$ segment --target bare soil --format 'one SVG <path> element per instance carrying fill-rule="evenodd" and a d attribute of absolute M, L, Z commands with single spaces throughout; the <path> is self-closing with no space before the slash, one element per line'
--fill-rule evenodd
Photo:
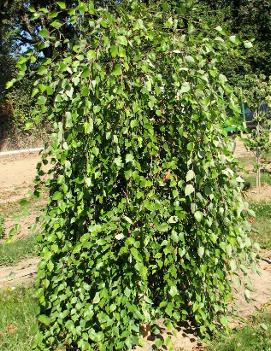
<path fill-rule="evenodd" d="M 259 265 L 259 273 L 250 272 L 249 277 L 252 283 L 252 289 L 253 289 L 250 293 L 251 298 L 248 303 L 244 295 L 244 290 L 239 288 L 235 290 L 235 311 L 236 315 L 242 318 L 246 318 L 262 308 L 262 306 L 270 302 L 271 300 L 271 251 L 265 253 L 264 260 L 261 259 Z"/>
<path fill-rule="evenodd" d="M 256 188 L 252 188 L 248 190 L 245 194 L 245 196 L 248 201 L 259 202 L 266 202 L 271 200 L 271 185 L 265 184 L 263 184 L 260 190 L 260 193 Z"/>
<path fill-rule="evenodd" d="M 40 156 L 36 154 L 30 154 L 26 155 L 22 155 L 9 157 L 0 157 L 0 205 L 2 205 L 11 202 L 15 202 L 25 197 L 28 191 L 33 188 L 33 181 L 35 176 L 37 163 L 40 161 Z"/>
<path fill-rule="evenodd" d="M 35 223 L 35 219 L 39 214 L 40 205 L 45 202 L 42 200 L 35 203 L 35 208 L 31 207 L 31 212 L 27 215 L 23 215 L 18 219 L 15 218 L 18 214 L 19 209 L 13 209 L 15 203 L 26 197 L 27 193 L 33 190 L 33 181 L 36 174 L 36 164 L 40 161 L 40 157 L 38 153 L 32 153 L 30 154 L 24 154 L 0 157 L 0 213 L 4 216 L 5 220 L 4 224 L 5 228 L 5 237 L 13 226 L 19 222 L 20 226 L 18 231 L 15 235 L 16 239 L 25 236 L 29 235 L 30 231 L 29 230 L 30 226 Z M 12 209 L 12 216 L 6 214 L 10 212 L 9 208 Z"/>
<path fill-rule="evenodd" d="M 36 257 L 34 258 L 25 259 L 18 264 L 14 266 L 0 266 L 0 288 L 10 287 L 14 286 L 23 285 L 30 285 L 33 281 L 36 275 L 37 271 L 37 266 L 40 259 Z"/>
<path fill-rule="evenodd" d="M 234 156 L 237 158 L 249 158 L 253 157 L 253 153 L 247 150 L 244 144 L 241 140 L 236 140 L 235 148 L 234 152 Z"/>
<path fill-rule="evenodd" d="M 18 230 L 13 237 L 13 239 L 18 239 L 27 236 L 31 234 L 31 229 L 32 225 L 34 225 L 39 214 L 39 212 L 37 211 L 33 211 L 32 213 L 27 216 L 23 217 L 19 219 L 19 226 Z M 13 218 L 9 218 L 5 220 L 4 225 L 4 235 L 3 240 L 7 238 L 8 236 L 9 231 L 13 228 L 16 223 L 16 220 L 11 219 Z"/>

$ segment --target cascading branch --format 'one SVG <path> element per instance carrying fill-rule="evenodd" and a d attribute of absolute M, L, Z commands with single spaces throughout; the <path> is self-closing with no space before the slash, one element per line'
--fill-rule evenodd
<path fill-rule="evenodd" d="M 55 47 L 53 57 L 29 67 L 39 75 L 33 94 L 37 100 L 37 108 L 33 113 L 34 117 L 50 119 L 54 124 L 54 131 L 43 157 L 43 163 L 50 163 L 50 170 L 45 185 L 50 193 L 42 238 L 43 247 L 38 274 L 38 286 L 40 334 L 37 341 L 36 350 L 53 350 L 60 344 L 71 350 L 127 350 L 139 343 L 141 326 L 148 324 L 157 333 L 157 319 L 162 320 L 169 327 L 186 320 L 192 320 L 203 334 L 213 331 L 225 322 L 225 314 L 231 295 L 230 276 L 253 259 L 250 241 L 246 233 L 245 215 L 247 210 L 240 194 L 240 179 L 222 127 L 227 116 L 238 113 L 239 108 L 224 75 L 219 72 L 217 66 L 232 44 L 219 28 L 208 38 L 189 25 L 188 31 L 182 31 L 182 19 L 158 7 L 135 2 L 120 4 L 111 12 L 104 8 L 94 8 L 92 1 L 67 10 L 65 3 L 59 2 L 59 12 L 66 21 L 57 21 L 57 14 L 42 9 L 33 15 L 42 17 L 47 26 L 39 30 L 42 40 L 35 49 L 35 54 L 47 46 Z M 58 39 L 60 29 L 65 25 L 75 28 L 73 37 L 62 41 Z M 25 55 L 19 62 L 23 74 L 34 60 L 33 52 Z"/>

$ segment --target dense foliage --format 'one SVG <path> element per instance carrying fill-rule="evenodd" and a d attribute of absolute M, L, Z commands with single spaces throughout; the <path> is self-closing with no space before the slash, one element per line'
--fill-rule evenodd
<path fill-rule="evenodd" d="M 271 26 L 271 3 L 267 0 L 221 0 L 215 1 L 197 0 L 170 1 L 166 3 L 167 11 L 176 10 L 182 18 L 182 23 L 179 28 L 186 34 L 188 30 L 188 23 L 193 22 L 195 27 L 202 29 L 207 25 L 206 34 L 207 36 L 209 26 L 215 27 L 223 23 L 223 27 L 230 33 L 244 39 L 253 40 L 253 50 L 241 50 L 239 55 L 232 55 L 224 59 L 221 65 L 221 70 L 227 76 L 232 87 L 245 88 L 245 76 L 249 76 L 251 81 L 255 76 L 263 75 L 263 81 L 268 81 L 271 64 L 270 60 Z M 50 25 L 45 17 L 42 22 L 39 17 L 31 18 L 32 14 L 28 11 L 30 7 L 42 8 L 46 5 L 46 10 L 54 14 L 56 20 L 65 21 L 68 16 L 67 11 L 58 12 L 58 6 L 56 1 L 49 0 L 31 0 L 27 1 L 15 0 L 3 0 L 0 5 L 0 67 L 0 141 L 7 136 L 3 131 L 12 130 L 12 135 L 22 128 L 24 121 L 29 118 L 29 111 L 32 107 L 28 90 L 24 87 L 29 86 L 32 90 L 32 81 L 27 81 L 15 88 L 9 97 L 5 88 L 5 83 L 15 76 L 17 71 L 15 65 L 19 53 L 29 47 L 35 46 L 40 41 L 39 30 L 41 25 Z M 77 29 L 67 23 L 59 28 L 55 34 L 62 42 L 66 39 L 71 40 L 76 34 Z M 108 10 L 114 13 L 120 1 L 108 0 L 94 0 L 95 6 L 107 6 Z M 53 45 L 45 45 L 41 51 L 43 56 L 49 58 L 53 57 L 55 49 Z M 66 4 L 70 7 L 78 7 L 78 0 L 66 0 Z M 88 4 L 88 0 L 84 0 L 80 2 Z M 148 0 L 140 2 L 148 4 Z M 2 123 L 7 119 L 9 123 Z"/>
<path fill-rule="evenodd" d="M 206 28 L 201 33 L 165 4 L 150 5 L 136 2 L 121 3 L 112 11 L 102 7 L 96 7 L 89 1 L 67 10 L 65 2 L 58 2 L 59 12 L 69 13 L 66 22 L 57 20 L 55 13 L 42 9 L 32 15 L 48 25 L 41 28 L 39 34 L 42 38 L 34 49 L 19 60 L 20 78 L 29 70 L 36 71 L 38 78 L 34 85 L 33 95 L 38 103 L 32 117 L 38 121 L 44 115 L 52 121 L 54 128 L 51 140 L 43 155 L 43 164 L 50 163 L 49 177 L 45 182 L 50 194 L 42 238 L 43 250 L 38 275 L 39 319 L 41 332 L 37 341 L 37 350 L 51 350 L 59 344 L 68 345 L 73 350 L 126 350 L 139 343 L 141 327 L 148 325 L 154 333 L 160 332 L 156 322 L 162 319 L 168 328 L 184 320 L 192 320 L 203 334 L 214 330 L 225 323 L 225 314 L 231 295 L 230 276 L 239 268 L 245 271 L 245 263 L 252 261 L 251 243 L 246 234 L 246 207 L 240 196 L 240 179 L 222 128 L 227 117 L 226 111 L 238 115 L 239 107 L 225 76 L 218 69 L 219 62 L 230 52 L 236 41 L 226 37 L 219 26 L 211 38 L 206 37 Z M 36 53 L 48 45 L 56 47 L 53 57 L 37 61 Z M 74 37 L 59 42 L 59 29 L 68 24 L 73 27 Z M 45 173 L 41 164 L 39 170 L 40 177 Z"/>
<path fill-rule="evenodd" d="M 242 80 L 242 75 L 254 73 L 258 74 L 263 74 L 268 77 L 271 73 L 270 69 L 271 31 L 271 2 L 268 0 L 199 0 L 197 3 L 201 5 L 201 20 L 206 21 L 212 21 L 212 23 L 223 23 L 223 27 L 227 29 L 230 33 L 235 34 L 244 39 L 253 39 L 254 50 L 243 52 L 244 58 L 243 62 L 237 61 L 233 63 L 234 69 L 233 67 L 234 74 L 238 76 L 239 80 Z"/>

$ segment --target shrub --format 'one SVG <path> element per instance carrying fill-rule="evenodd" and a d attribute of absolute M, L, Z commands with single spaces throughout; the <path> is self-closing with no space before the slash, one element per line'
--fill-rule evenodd
<path fill-rule="evenodd" d="M 42 258 L 38 274 L 38 293 L 40 309 L 40 333 L 36 349 L 51 350 L 60 343 L 74 350 L 127 350 L 139 342 L 141 326 L 148 324 L 154 333 L 158 331 L 156 321 L 161 318 L 168 327 L 191 318 L 203 334 L 225 324 L 225 314 L 231 294 L 230 274 L 252 259 L 251 243 L 246 234 L 246 208 L 241 197 L 236 165 L 229 150 L 223 130 L 227 109 L 233 113 L 240 112 L 225 77 L 218 70 L 216 65 L 230 48 L 230 42 L 218 27 L 216 39 L 206 37 L 189 25 L 187 34 L 182 34 L 182 19 L 156 5 L 152 7 L 136 2 L 115 7 L 114 11 L 102 8 L 94 8 L 90 1 L 68 11 L 63 2 L 61 19 L 66 18 L 69 25 L 79 29 L 75 38 L 61 42 L 57 38 L 57 29 L 66 24 L 56 16 L 42 10 L 34 15 L 48 18 L 43 23 L 52 23 L 40 33 L 44 38 L 41 45 L 55 45 L 60 53 L 52 59 L 47 59 L 37 68 L 38 78 L 33 94 L 37 99 L 36 117 L 47 115 L 55 124 L 50 144 L 43 154 L 43 163 L 51 162 L 47 186 L 50 194 L 44 228 Z M 27 60 L 34 60 L 32 52 L 19 61 L 24 72 Z"/>

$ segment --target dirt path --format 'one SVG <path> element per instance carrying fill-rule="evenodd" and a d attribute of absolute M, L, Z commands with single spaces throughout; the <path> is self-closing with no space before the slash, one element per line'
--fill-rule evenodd
<path fill-rule="evenodd" d="M 263 184 L 260 190 L 260 193 L 256 188 L 252 188 L 248 190 L 245 194 L 245 199 L 251 202 L 267 202 L 271 200 L 271 185 L 265 184 Z"/>
<path fill-rule="evenodd" d="M 247 318 L 258 310 L 264 305 L 271 301 L 271 252 L 270 252 L 264 256 L 267 261 L 261 260 L 259 266 L 259 274 L 255 273 L 250 273 L 249 278 L 251 279 L 253 291 L 250 292 L 251 296 L 251 300 L 247 303 L 242 290 L 241 292 L 239 288 L 235 293 L 236 299 L 235 303 L 236 313 L 239 316 L 243 318 Z"/>
<path fill-rule="evenodd" d="M 31 188 L 36 171 L 36 165 L 40 158 L 38 154 L 29 154 L 25 155 L 16 156 L 8 157 L 0 157 L 0 205 L 10 202 L 17 201 L 24 197 Z"/>
<path fill-rule="evenodd" d="M 22 285 L 28 285 L 32 283 L 36 275 L 37 271 L 37 266 L 40 258 L 35 257 L 33 258 L 25 259 L 18 264 L 13 266 L 0 266 L 0 288 Z"/>
<path fill-rule="evenodd" d="M 246 158 L 253 157 L 253 156 L 252 152 L 248 151 L 244 145 L 244 143 L 240 140 L 237 139 L 236 142 L 236 144 L 234 152 L 234 156 L 237 158 Z"/>

